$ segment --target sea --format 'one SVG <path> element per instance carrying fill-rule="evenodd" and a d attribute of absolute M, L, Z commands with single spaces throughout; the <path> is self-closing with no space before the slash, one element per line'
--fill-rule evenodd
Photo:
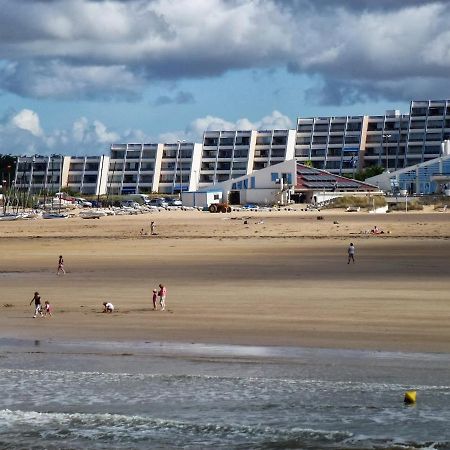
<path fill-rule="evenodd" d="M 0 449 L 287 449 L 450 449 L 450 354 L 393 352 L 247 346 L 211 345 L 197 343 L 36 341 L 0 338 Z M 404 403 L 404 393 L 409 390 L 417 391 L 417 402 L 411 406 Z"/>

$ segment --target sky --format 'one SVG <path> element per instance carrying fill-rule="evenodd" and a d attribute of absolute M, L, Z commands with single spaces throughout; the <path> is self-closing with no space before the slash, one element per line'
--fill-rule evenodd
<path fill-rule="evenodd" d="M 382 114 L 388 109 L 398 109 L 407 114 L 410 100 L 450 98 L 450 2 L 445 0 L 47 0 L 0 0 L 0 153 L 91 155 L 108 153 L 110 144 L 129 142 L 201 142 L 204 130 L 294 128 L 297 117 L 370 114 Z"/>

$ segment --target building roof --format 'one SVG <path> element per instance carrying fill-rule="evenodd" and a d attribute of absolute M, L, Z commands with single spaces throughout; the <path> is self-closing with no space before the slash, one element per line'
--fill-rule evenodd
<path fill-rule="evenodd" d="M 379 191 L 378 187 L 374 185 L 356 180 L 333 174 L 327 171 L 310 167 L 297 163 L 296 174 L 296 184 L 295 189 L 300 190 L 343 191 Z"/>

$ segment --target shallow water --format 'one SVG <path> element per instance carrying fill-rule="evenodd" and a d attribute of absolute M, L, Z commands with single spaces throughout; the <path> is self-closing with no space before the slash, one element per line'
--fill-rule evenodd
<path fill-rule="evenodd" d="M 450 449 L 450 387 L 449 382 L 450 354 L 413 354 L 325 350 L 272 347 L 214 346 L 196 344 L 124 343 L 59 343 L 36 341 L 0 340 L 0 448 L 72 449 L 91 448 L 97 449 L 196 448 L 303 448 L 307 449 L 328 448 L 429 448 Z M 412 388 L 418 391 L 418 403 L 412 407 L 403 405 L 403 393 Z"/>

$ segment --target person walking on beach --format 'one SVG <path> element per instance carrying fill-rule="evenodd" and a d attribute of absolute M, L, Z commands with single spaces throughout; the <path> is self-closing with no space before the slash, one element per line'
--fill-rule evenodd
<path fill-rule="evenodd" d="M 153 310 L 157 310 L 157 302 L 158 296 L 157 289 L 153 289 L 153 294 L 152 298 L 153 304 Z"/>
<path fill-rule="evenodd" d="M 42 316 L 42 309 L 41 302 L 41 298 L 38 292 L 36 291 L 34 294 L 34 295 L 30 302 L 30 306 L 34 300 L 35 308 L 35 312 L 33 318 L 36 318 L 38 314 Z"/>
<path fill-rule="evenodd" d="M 149 231 L 151 231 L 151 235 L 156 235 L 156 229 L 155 222 L 153 221 L 151 221 L 151 225 L 150 226 L 151 230 Z"/>
<path fill-rule="evenodd" d="M 354 256 L 355 252 L 355 248 L 353 243 L 350 243 L 349 247 L 348 248 L 348 263 L 349 265 L 351 260 L 352 260 L 354 264 L 355 262 Z"/>
<path fill-rule="evenodd" d="M 161 310 L 165 311 L 165 302 L 167 291 L 166 287 L 163 284 L 159 284 L 159 289 L 160 287 L 159 294 L 158 292 L 160 302 Z"/>
<path fill-rule="evenodd" d="M 61 271 L 64 275 L 66 273 L 64 267 L 64 262 L 62 254 L 61 256 L 60 254 L 59 259 L 57 273 L 57 275 L 59 275 Z"/>
<path fill-rule="evenodd" d="M 52 317 L 52 308 L 49 302 L 50 301 L 45 301 L 44 305 L 44 316 L 48 316 Z"/>

